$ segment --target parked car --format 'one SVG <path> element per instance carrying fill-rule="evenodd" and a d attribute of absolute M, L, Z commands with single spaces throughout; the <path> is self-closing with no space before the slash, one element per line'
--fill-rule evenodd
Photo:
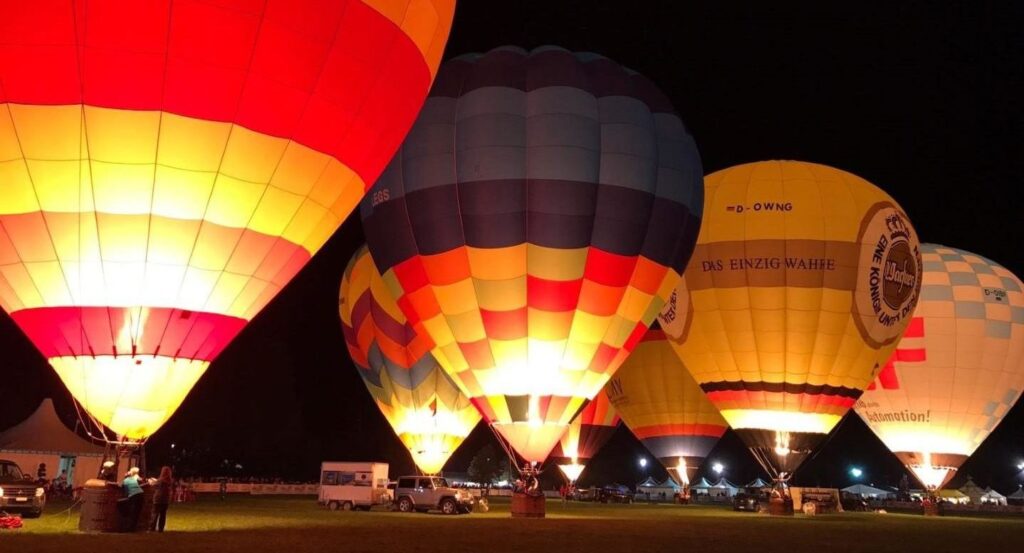
<path fill-rule="evenodd" d="M 0 512 L 18 513 L 27 518 L 37 518 L 42 514 L 46 501 L 45 489 L 32 480 L 30 476 L 23 473 L 18 465 L 12 461 L 0 459 Z"/>
<path fill-rule="evenodd" d="M 610 485 L 598 490 L 597 501 L 604 503 L 632 503 L 634 499 L 634 495 L 628 487 L 617 485 Z"/>
<path fill-rule="evenodd" d="M 402 512 L 438 510 L 445 514 L 467 513 L 472 511 L 474 503 L 474 497 L 468 491 L 451 487 L 443 477 L 419 476 L 408 476 L 399 478 L 395 490 L 395 497 L 397 509 Z"/>
<path fill-rule="evenodd" d="M 763 507 L 767 507 L 769 499 L 769 494 L 765 489 L 759 488 L 743 488 L 734 495 L 733 502 L 733 509 L 736 511 L 744 511 L 757 512 Z"/>
<path fill-rule="evenodd" d="M 840 501 L 844 511 L 861 512 L 870 511 L 871 509 L 868 503 L 858 495 L 844 493 Z"/>

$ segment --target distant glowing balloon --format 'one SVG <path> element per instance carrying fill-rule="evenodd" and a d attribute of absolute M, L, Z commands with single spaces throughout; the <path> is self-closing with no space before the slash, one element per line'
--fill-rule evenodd
<path fill-rule="evenodd" d="M 432 346 L 429 338 L 418 336 L 409 325 L 387 290 L 367 249 L 363 246 L 352 258 L 343 276 L 339 300 L 339 311 L 348 350 L 374 400 L 395 432 L 409 450 L 417 466 L 426 474 L 439 473 L 450 456 L 482 418 L 475 408 L 451 381 L 429 352 Z"/>
<path fill-rule="evenodd" d="M 737 166 L 714 173 L 705 178 L 707 199 L 704 221 L 695 253 L 660 322 L 690 373 L 766 470 L 779 481 L 785 481 L 840 420 L 880 370 L 909 322 L 920 291 L 921 260 L 917 236 L 905 214 L 888 194 L 855 175 L 822 165 L 788 161 L 770 161 Z"/>
<path fill-rule="evenodd" d="M 934 490 L 943 487 L 1015 404 L 1024 389 L 1024 286 L 1020 279 L 998 264 L 963 250 L 925 243 L 922 247 L 923 269 L 921 297 L 912 321 L 887 365 L 858 401 L 855 410 L 880 439 L 908 467 L 927 488 Z"/>
<path fill-rule="evenodd" d="M 612 436 L 618 427 L 620 419 L 615 410 L 611 405 L 606 395 L 602 392 L 595 396 L 573 420 L 552 453 L 550 458 L 571 482 L 576 482 L 589 462 Z"/>
<path fill-rule="evenodd" d="M 660 309 L 690 256 L 703 204 L 700 160 L 693 141 L 663 94 L 647 79 L 601 56 L 546 47 L 529 52 L 507 47 L 446 61 L 409 138 L 360 207 L 368 244 L 393 296 L 414 327 L 430 336 L 437 345 L 434 355 L 498 433 L 528 462 L 543 462 L 580 409 L 597 394 L 639 340 Z"/>
<path fill-rule="evenodd" d="M 0 0 L 0 304 L 42 353 L 92 419 L 124 440 L 144 440 L 171 416 L 210 363 L 300 269 L 346 217 L 387 163 L 422 104 L 445 44 L 454 6 L 454 0 L 374 0 L 233 2 L 127 1 L 76 2 Z"/>
<path fill-rule="evenodd" d="M 680 484 L 688 484 L 708 454 L 728 427 L 718 410 L 708 399 L 679 359 L 662 330 L 655 323 L 606 387 L 605 392 L 629 429 L 660 462 Z"/>

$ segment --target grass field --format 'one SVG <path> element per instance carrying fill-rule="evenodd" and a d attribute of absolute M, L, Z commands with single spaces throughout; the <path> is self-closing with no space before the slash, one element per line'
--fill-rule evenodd
<path fill-rule="evenodd" d="M 330 512 L 318 507 L 312 498 L 239 496 L 222 501 L 214 497 L 171 507 L 167 533 L 139 535 L 91 535 L 77 533 L 77 512 L 53 503 L 41 520 L 26 520 L 24 529 L 0 532 L 0 553 L 62 552 L 106 553 L 126 550 L 139 553 L 272 551 L 286 553 L 315 552 L 509 552 L 542 553 L 592 552 L 719 551 L 732 553 L 778 551 L 789 553 L 816 552 L 927 553 L 965 551 L 1014 551 L 1024 542 L 1024 518 L 923 517 L 918 515 L 836 514 L 813 517 L 771 518 L 765 515 L 735 513 L 724 507 L 699 506 L 563 504 L 549 500 L 546 520 L 509 519 L 507 502 L 494 501 L 490 512 L 459 516 L 381 512 Z"/>

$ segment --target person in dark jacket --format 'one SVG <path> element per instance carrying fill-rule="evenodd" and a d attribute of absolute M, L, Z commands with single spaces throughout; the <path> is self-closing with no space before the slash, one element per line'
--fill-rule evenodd
<path fill-rule="evenodd" d="M 172 498 L 173 482 L 171 468 L 168 466 L 163 466 L 155 485 L 153 517 L 151 530 L 163 532 L 165 527 L 168 508 Z"/>

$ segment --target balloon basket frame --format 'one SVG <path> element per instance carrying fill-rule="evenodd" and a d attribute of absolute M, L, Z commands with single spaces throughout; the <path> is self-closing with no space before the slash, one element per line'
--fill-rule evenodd
<path fill-rule="evenodd" d="M 541 493 L 515 492 L 512 494 L 511 507 L 511 518 L 545 518 L 546 514 L 546 497 Z"/>

